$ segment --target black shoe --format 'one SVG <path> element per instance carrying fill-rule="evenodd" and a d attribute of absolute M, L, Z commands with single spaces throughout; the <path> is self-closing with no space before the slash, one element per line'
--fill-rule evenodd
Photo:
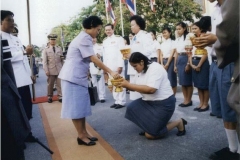
<path fill-rule="evenodd" d="M 140 136 L 144 136 L 145 134 L 145 132 L 143 131 L 139 133 Z"/>
<path fill-rule="evenodd" d="M 182 104 L 181 107 L 185 107 L 192 106 L 192 101 L 191 101 L 187 104 Z"/>
<path fill-rule="evenodd" d="M 91 146 L 97 144 L 95 142 L 91 141 L 87 143 L 88 142 L 85 142 L 79 138 L 77 138 L 78 145 L 82 145 Z"/>
<path fill-rule="evenodd" d="M 110 106 L 110 108 L 114 108 L 118 105 L 116 104 L 114 104 Z"/>
<path fill-rule="evenodd" d="M 207 108 L 201 109 L 201 108 L 197 111 L 199 112 L 203 112 L 209 110 L 209 106 L 205 107 Z"/>
<path fill-rule="evenodd" d="M 222 116 L 217 116 L 217 118 L 222 118 Z"/>
<path fill-rule="evenodd" d="M 106 102 L 105 101 L 104 99 L 99 101 L 102 103 Z"/>
<path fill-rule="evenodd" d="M 210 111 L 210 116 L 217 116 L 215 115 L 211 112 Z"/>
<path fill-rule="evenodd" d="M 177 106 L 183 107 L 181 106 L 185 104 L 182 103 Z"/>
<path fill-rule="evenodd" d="M 89 137 L 87 138 L 91 141 L 98 141 L 98 138 L 94 137 L 90 137 L 89 139 Z"/>
<path fill-rule="evenodd" d="M 193 111 L 197 111 L 201 108 L 199 107 L 197 107 L 193 109 Z"/>
<path fill-rule="evenodd" d="M 53 103 L 52 98 L 49 97 L 48 99 L 48 103 L 52 103 L 52 101 Z"/>
<path fill-rule="evenodd" d="M 183 127 L 184 128 L 183 131 L 177 131 L 179 132 L 175 135 L 179 136 L 182 136 L 186 134 L 185 125 L 187 125 L 187 121 L 185 119 L 181 118 L 182 119 Z"/>
<path fill-rule="evenodd" d="M 115 109 L 119 109 L 125 107 L 122 105 L 118 104 L 115 108 Z"/>
<path fill-rule="evenodd" d="M 62 103 L 62 99 L 57 100 L 61 103 Z"/>
<path fill-rule="evenodd" d="M 230 151 L 228 147 L 224 148 L 216 152 L 215 151 L 212 155 L 211 154 L 209 158 L 213 160 L 239 160 L 239 155 L 238 153 L 234 153 Z"/>
<path fill-rule="evenodd" d="M 222 118 L 221 114 L 220 116 L 218 116 L 214 115 L 211 111 L 210 116 L 216 116 L 218 118 Z"/>

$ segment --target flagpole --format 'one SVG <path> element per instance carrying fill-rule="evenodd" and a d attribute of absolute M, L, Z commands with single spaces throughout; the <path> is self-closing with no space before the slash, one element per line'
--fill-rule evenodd
<path fill-rule="evenodd" d="M 28 26 L 28 32 L 29 38 L 28 36 L 29 40 L 29 45 L 31 45 L 31 34 L 30 19 L 30 13 L 29 4 L 29 0 L 27 0 L 27 12 Z M 34 76 L 33 67 L 33 55 L 30 55 L 30 62 L 31 74 L 32 78 Z M 32 84 L 32 91 L 33 101 L 35 101 L 35 90 L 34 81 Z"/>
<path fill-rule="evenodd" d="M 136 0 L 134 0 L 135 12 L 137 16 L 137 11 Z"/>
<path fill-rule="evenodd" d="M 107 4 L 108 4 L 107 1 L 109 0 L 105 0 L 105 9 L 106 13 L 107 23 L 109 23 L 108 13 L 108 9 Z"/>
<path fill-rule="evenodd" d="M 120 9 L 121 21 L 122 34 L 122 38 L 124 35 L 124 31 L 123 22 L 122 9 L 122 5 L 121 0 L 119 0 L 120 5 Z"/>
<path fill-rule="evenodd" d="M 64 53 L 65 51 L 63 39 L 63 30 L 61 26 L 61 35 L 60 39 L 61 37 L 61 42 L 63 50 Z"/>

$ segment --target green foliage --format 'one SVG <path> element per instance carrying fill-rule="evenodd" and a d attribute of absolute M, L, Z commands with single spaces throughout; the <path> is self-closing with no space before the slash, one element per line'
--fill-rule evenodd
<path fill-rule="evenodd" d="M 36 57 L 41 57 L 41 51 L 39 47 L 35 45 L 33 45 L 33 47 L 34 53 Z"/>
<path fill-rule="evenodd" d="M 201 6 L 192 0 L 156 0 L 155 12 L 152 11 L 148 0 L 137 0 L 137 14 L 142 16 L 146 21 L 146 30 L 156 30 L 157 32 L 161 32 L 162 27 L 166 25 L 170 26 L 170 28 L 175 29 L 175 24 L 181 21 L 185 21 L 194 22 L 194 18 L 201 18 L 201 10 L 202 12 Z M 100 17 L 103 21 L 104 25 L 106 24 L 107 24 L 107 20 L 104 0 L 94 0 L 94 4 L 88 7 L 81 9 L 79 14 L 72 18 L 69 25 L 65 25 L 63 24 L 56 27 L 51 32 L 58 34 L 57 44 L 61 47 L 61 37 L 60 35 L 62 27 L 64 35 L 65 43 L 69 42 L 77 36 L 83 28 L 81 24 L 84 19 L 85 18 L 91 15 L 96 15 Z M 110 0 L 116 17 L 117 17 L 116 21 L 117 21 L 115 28 L 115 35 L 122 35 L 119 0 Z M 131 16 L 129 11 L 125 5 L 126 4 L 122 4 L 124 34 L 127 35 L 131 32 L 130 26 L 130 22 L 129 20 Z M 101 32 L 98 37 L 98 42 L 102 43 L 102 41 L 106 36 L 104 33 L 104 26 Z M 111 23 L 110 15 L 109 17 L 109 23 Z"/>

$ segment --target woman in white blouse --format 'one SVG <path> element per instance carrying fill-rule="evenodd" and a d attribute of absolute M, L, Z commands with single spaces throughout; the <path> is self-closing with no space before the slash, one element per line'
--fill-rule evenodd
<path fill-rule="evenodd" d="M 176 127 L 178 128 L 177 136 L 182 136 L 186 133 L 185 126 L 188 122 L 183 119 L 180 119 L 175 121 L 169 122 L 174 112 L 176 99 L 171 88 L 170 83 L 168 79 L 167 73 L 164 68 L 160 64 L 155 62 L 151 62 L 146 56 L 139 52 L 135 52 L 130 55 L 129 61 L 131 65 L 137 72 L 132 83 L 125 80 L 121 83 L 119 85 L 126 88 L 130 90 L 139 92 L 143 97 L 135 100 L 128 104 L 126 112 L 125 117 L 140 127 L 144 131 L 139 134 L 144 135 L 149 139 L 156 139 L 161 138 L 167 134 L 167 132 Z"/>
<path fill-rule="evenodd" d="M 174 95 L 176 94 L 177 86 L 177 76 L 175 71 L 174 73 L 174 60 L 175 44 L 173 39 L 172 38 L 172 33 L 170 28 L 168 27 L 164 27 L 162 31 L 162 34 L 165 39 L 165 40 L 161 45 L 161 59 L 160 61 L 163 66 L 166 70 L 168 74 L 168 78 L 172 87 L 172 89 L 174 93 Z"/>
<path fill-rule="evenodd" d="M 181 107 L 185 107 L 192 106 L 192 97 L 193 89 L 192 74 L 191 67 L 189 62 L 187 52 L 186 54 L 185 47 L 186 43 L 185 41 L 188 33 L 187 29 L 187 25 L 183 22 L 179 22 L 176 26 L 177 33 L 179 37 L 175 39 L 176 47 L 176 52 L 175 56 L 174 71 L 178 73 L 179 81 L 179 85 L 181 85 L 184 98 L 184 101 L 180 104 L 178 105 Z"/>
<path fill-rule="evenodd" d="M 142 53 L 150 59 L 150 55 L 153 53 L 154 49 L 152 46 L 153 42 L 151 35 L 148 32 L 144 31 L 146 27 L 146 25 L 145 21 L 142 17 L 138 15 L 135 15 L 130 18 L 131 28 L 132 33 L 134 33 L 135 34 L 131 42 L 130 49 L 131 47 L 131 53 L 136 52 L 140 52 Z M 129 63 L 127 74 L 130 75 L 130 82 L 132 82 L 132 80 L 136 72 L 130 64 Z M 141 97 L 141 95 L 137 92 L 131 92 L 130 90 L 130 99 L 133 100 L 134 100 Z"/>

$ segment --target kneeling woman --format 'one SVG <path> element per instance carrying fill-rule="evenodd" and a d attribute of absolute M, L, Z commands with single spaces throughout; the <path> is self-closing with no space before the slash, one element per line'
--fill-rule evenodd
<path fill-rule="evenodd" d="M 138 52 L 136 52 L 131 54 L 129 61 L 131 65 L 137 72 L 135 76 L 134 83 L 130 83 L 126 80 L 121 83 L 120 86 L 127 88 L 127 89 L 141 93 L 142 97 L 138 99 L 131 102 L 127 107 L 125 117 L 136 124 L 143 130 L 142 134 L 146 136 L 149 139 L 157 139 L 163 137 L 167 132 L 176 127 L 178 128 L 177 136 L 181 136 L 185 134 L 185 126 L 188 122 L 183 119 L 180 119 L 176 121 L 170 122 L 169 121 L 174 113 L 176 100 L 171 87 L 168 77 L 167 73 L 163 67 L 159 64 L 155 62 L 151 63 L 149 59 L 145 56 Z"/>

